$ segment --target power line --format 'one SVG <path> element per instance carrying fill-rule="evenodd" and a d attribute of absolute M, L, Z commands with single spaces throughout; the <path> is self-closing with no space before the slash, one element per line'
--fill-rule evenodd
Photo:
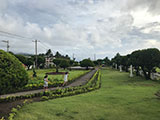
<path fill-rule="evenodd" d="M 1 31 L 0 29 L 0 36 L 8 37 L 14 39 L 12 38 L 17 39 L 24 39 L 33 40 L 35 39 L 27 37 L 20 35 L 16 34 L 4 31 Z M 41 45 L 45 46 L 42 48 L 46 49 L 47 47 L 47 49 L 51 49 L 51 47 L 47 45 L 42 42 L 41 43 Z M 36 44 L 38 43 L 35 43 L 35 49 L 36 49 Z M 52 51 L 56 53 L 54 50 Z M 40 41 L 36 41 L 39 42 L 40 42 Z M 8 48 L 9 50 L 9 45 Z M 35 41 L 34 40 L 34 42 L 35 42 Z M 44 48 L 44 47 L 45 47 L 46 48 Z M 35 50 L 35 51 L 36 51 L 36 50 Z"/>
<path fill-rule="evenodd" d="M 42 42 L 40 42 L 41 44 L 47 48 L 48 49 L 46 50 L 51 49 L 51 47 L 47 45 Z M 56 53 L 53 49 L 52 51 L 55 53 Z"/>
<path fill-rule="evenodd" d="M 49 49 L 47 48 L 44 46 L 42 45 L 44 44 L 40 44 L 42 48 L 43 48 L 47 51 Z M 40 43 L 41 43 L 41 42 L 40 41 Z"/>
<path fill-rule="evenodd" d="M 13 36 L 26 39 L 32 39 L 34 38 L 30 38 L 19 35 L 7 32 L 3 31 L 0 31 L 0 33 L 1 33 Z"/>
<path fill-rule="evenodd" d="M 42 46 L 46 49 L 49 49 L 49 47 L 44 44 L 45 43 L 40 42 L 41 46 Z"/>

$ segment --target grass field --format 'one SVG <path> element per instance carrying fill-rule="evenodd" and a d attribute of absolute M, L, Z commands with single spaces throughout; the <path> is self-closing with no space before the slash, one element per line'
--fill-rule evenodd
<path fill-rule="evenodd" d="M 28 84 L 38 84 L 42 83 L 43 85 L 44 81 L 44 79 L 43 81 L 45 74 L 45 73 L 50 72 L 54 72 L 57 70 L 53 69 L 40 69 L 36 71 L 37 74 L 37 78 L 33 78 L 32 75 L 33 75 L 33 71 L 31 70 L 27 71 L 30 79 L 29 80 Z M 73 71 L 69 71 L 69 80 L 70 80 L 74 79 L 83 74 L 89 71 L 81 70 L 71 70 Z M 48 79 L 49 79 L 50 82 L 60 81 L 63 82 L 63 75 L 49 75 Z M 60 72 L 64 72 L 64 70 L 59 70 Z"/>
<path fill-rule="evenodd" d="M 111 70 L 110 68 L 106 70 L 102 70 L 102 87 L 98 90 L 88 93 L 75 96 L 56 99 L 43 102 L 32 103 L 23 107 L 16 115 L 15 120 L 72 120 L 70 119 L 77 120 L 160 120 L 160 100 L 154 95 L 160 88 L 160 84 L 152 81 L 146 80 L 140 77 L 128 78 L 129 74 L 124 72 L 120 73 L 121 72 Z"/>

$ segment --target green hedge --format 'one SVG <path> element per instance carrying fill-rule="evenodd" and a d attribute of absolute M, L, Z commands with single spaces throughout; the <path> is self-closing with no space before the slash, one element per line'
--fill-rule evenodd
<path fill-rule="evenodd" d="M 21 62 L 14 56 L 8 53 L 3 51 L 4 50 L 0 50 L 0 95 L 3 94 L 5 94 L 16 90 L 20 88 L 23 88 L 28 82 L 28 75 L 23 66 Z"/>

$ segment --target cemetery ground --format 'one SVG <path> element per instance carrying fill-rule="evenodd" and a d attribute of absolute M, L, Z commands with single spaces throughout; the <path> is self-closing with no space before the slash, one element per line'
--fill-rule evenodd
<path fill-rule="evenodd" d="M 87 93 L 74 96 L 55 99 L 42 102 L 37 102 L 26 105 L 21 108 L 17 113 L 14 120 L 42 120 L 40 119 L 47 120 L 72 120 L 70 119 L 79 120 L 159 120 L 160 116 L 160 100 L 155 94 L 160 88 L 159 82 L 149 80 L 145 80 L 144 78 L 135 76 L 132 78 L 129 77 L 129 73 L 116 71 L 108 68 L 101 70 L 102 74 L 102 85 L 100 89 Z"/>

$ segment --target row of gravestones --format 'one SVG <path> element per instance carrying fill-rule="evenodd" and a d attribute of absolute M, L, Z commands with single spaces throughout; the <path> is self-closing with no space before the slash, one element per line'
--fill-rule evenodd
<path fill-rule="evenodd" d="M 158 73 L 151 73 L 151 79 L 154 80 L 160 78 L 160 74 Z M 130 75 L 128 76 L 133 77 L 133 71 L 134 69 L 132 65 L 130 65 L 129 72 L 130 70 Z M 143 76 L 144 77 L 143 71 L 141 69 L 139 72 L 140 76 Z M 119 68 L 120 72 L 122 72 L 122 65 L 120 65 Z M 116 65 L 115 63 L 115 68 L 118 69 L 117 63 Z"/>

